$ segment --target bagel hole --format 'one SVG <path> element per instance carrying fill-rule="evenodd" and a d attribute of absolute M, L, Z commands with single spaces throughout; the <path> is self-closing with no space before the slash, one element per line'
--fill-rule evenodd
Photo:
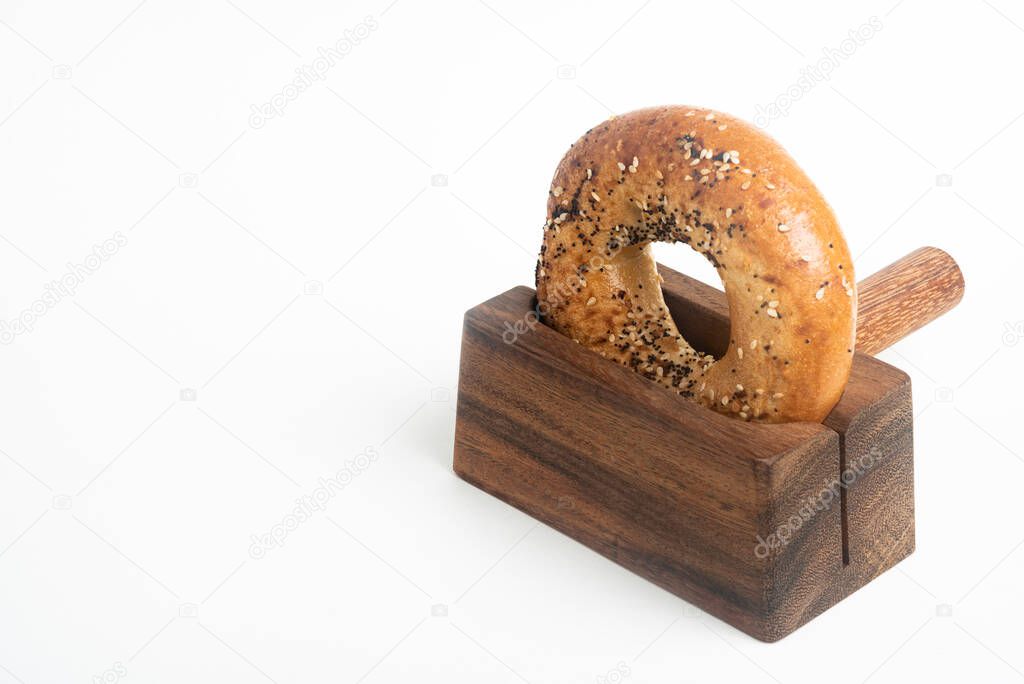
<path fill-rule="evenodd" d="M 674 297 L 663 288 L 667 307 L 681 334 L 692 347 L 700 352 L 713 355 L 718 360 L 728 351 L 730 335 L 730 325 L 728 317 L 723 317 L 702 307 L 697 303 Z M 679 249 L 679 245 L 655 243 L 652 250 L 657 262 L 719 291 L 723 290 L 722 280 L 714 266 L 702 255 L 691 249 Z"/>

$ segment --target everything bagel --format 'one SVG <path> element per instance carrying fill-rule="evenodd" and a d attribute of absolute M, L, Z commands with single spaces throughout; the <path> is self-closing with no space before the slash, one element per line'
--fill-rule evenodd
<path fill-rule="evenodd" d="M 712 111 L 680 105 L 640 110 L 608 120 L 588 132 L 570 148 L 556 170 L 548 198 L 548 217 L 536 272 L 538 306 L 545 323 L 584 346 L 706 406 L 741 419 L 771 422 L 822 421 L 841 396 L 851 370 L 855 332 L 856 294 L 852 260 L 833 213 L 811 181 L 775 141 L 746 123 Z M 666 307 L 650 245 L 654 242 L 684 242 L 706 257 L 718 270 L 728 299 L 731 327 L 729 348 L 721 360 L 693 349 L 679 332 Z"/>

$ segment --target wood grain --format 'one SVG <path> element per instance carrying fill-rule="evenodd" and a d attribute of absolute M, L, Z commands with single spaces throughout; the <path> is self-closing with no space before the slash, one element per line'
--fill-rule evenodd
<path fill-rule="evenodd" d="M 460 477 L 552 526 L 621 565 L 759 639 L 779 640 L 897 563 L 914 550 L 912 416 L 909 378 L 902 372 L 858 350 L 845 394 L 823 424 L 798 423 L 766 425 L 742 422 L 705 409 L 580 346 L 536 321 L 534 291 L 520 286 L 469 310 L 464 323 L 453 468 Z M 948 309 L 959 295 L 936 305 L 919 304 L 915 312 L 875 290 L 898 285 L 913 298 L 927 296 L 927 270 L 937 268 L 946 291 L 962 290 L 944 253 L 918 251 L 861 284 L 867 347 L 878 350 Z M 720 355 L 730 338 L 727 305 L 722 292 L 661 266 L 666 301 L 673 317 L 694 347 Z"/>
<path fill-rule="evenodd" d="M 962 298 L 965 286 L 963 275 L 955 261 L 945 252 L 935 247 L 922 247 L 858 283 L 858 314 L 856 340 L 857 349 L 867 354 L 876 354 L 953 308 Z"/>
<path fill-rule="evenodd" d="M 627 568 L 759 638 L 773 641 L 818 613 L 825 588 L 818 579 L 838 573 L 842 560 L 839 505 L 832 506 L 801 526 L 799 538 L 759 557 L 757 540 L 768 538 L 839 470 L 838 435 L 819 424 L 764 425 L 741 422 L 707 410 L 583 348 L 541 324 L 509 343 L 501 335 L 533 309 L 534 292 L 518 287 L 469 311 L 465 319 L 456 428 L 455 469 L 459 476 L 536 517 Z"/>

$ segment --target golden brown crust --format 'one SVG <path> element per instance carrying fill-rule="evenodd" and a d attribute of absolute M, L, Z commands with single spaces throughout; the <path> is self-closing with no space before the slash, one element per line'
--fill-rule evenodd
<path fill-rule="evenodd" d="M 821 421 L 839 399 L 850 372 L 855 328 L 856 290 L 851 257 L 831 209 L 805 174 L 774 140 L 741 120 L 700 108 L 669 106 L 636 111 L 601 123 L 573 145 L 556 170 L 548 200 L 548 218 L 537 269 L 538 302 L 545 322 L 578 342 L 694 400 L 740 418 L 770 422 Z M 649 244 L 655 241 L 687 243 L 711 261 L 722 278 L 729 303 L 732 330 L 728 352 L 718 361 L 693 349 L 680 334 L 666 309 Z"/>

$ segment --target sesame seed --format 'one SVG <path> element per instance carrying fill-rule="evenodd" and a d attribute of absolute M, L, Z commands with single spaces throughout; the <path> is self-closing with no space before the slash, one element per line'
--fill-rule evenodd
<path fill-rule="evenodd" d="M 600 202 L 601 201 L 599 196 L 596 192 L 592 191 L 591 194 L 592 198 L 596 201 Z"/>
<path fill-rule="evenodd" d="M 729 399 L 728 395 L 721 397 L 721 404 L 724 406 L 728 405 L 729 401 Z"/>
<path fill-rule="evenodd" d="M 701 160 L 700 158 L 696 158 L 698 159 L 693 159 L 690 163 L 690 167 L 695 166 L 699 164 Z"/>
<path fill-rule="evenodd" d="M 748 415 L 746 412 L 742 411 L 738 413 L 739 417 L 743 419 L 747 419 Z"/>
<path fill-rule="evenodd" d="M 588 306 L 592 306 L 597 303 L 597 298 L 592 296 L 587 300 L 586 305 Z"/>
<path fill-rule="evenodd" d="M 756 339 L 752 339 L 750 345 L 750 349 L 754 350 L 757 346 L 758 340 Z"/>
<path fill-rule="evenodd" d="M 773 308 L 778 308 L 779 304 L 779 300 L 772 300 L 768 302 L 768 307 Z"/>
<path fill-rule="evenodd" d="M 824 296 L 825 292 L 825 289 L 826 288 L 822 287 L 817 290 L 815 294 L 815 298 L 818 300 L 822 300 Z"/>
<path fill-rule="evenodd" d="M 740 171 L 743 173 L 748 175 L 752 174 L 752 171 L 748 168 L 744 168 Z"/>
<path fill-rule="evenodd" d="M 737 355 L 739 359 L 743 359 L 743 348 L 741 347 L 737 347 Z"/>
<path fill-rule="evenodd" d="M 714 112 L 710 112 L 705 116 L 705 120 L 709 121 L 714 120 L 715 116 Z"/>
<path fill-rule="evenodd" d="M 592 178 L 592 170 L 593 169 L 589 168 L 587 170 L 587 178 L 588 180 Z"/>
<path fill-rule="evenodd" d="M 692 176 L 688 175 L 687 174 L 684 178 L 685 181 L 691 181 L 693 180 Z"/>
<path fill-rule="evenodd" d="M 610 343 L 614 343 L 615 341 L 615 336 L 613 335 L 609 335 L 608 338 L 608 342 Z"/>
<path fill-rule="evenodd" d="M 617 165 L 620 171 L 624 171 L 626 169 L 626 165 L 625 164 L 621 162 L 617 162 Z"/>
<path fill-rule="evenodd" d="M 632 173 L 636 173 L 637 169 L 638 168 L 634 165 L 630 165 L 628 168 L 629 172 Z"/>
<path fill-rule="evenodd" d="M 655 173 L 656 177 L 660 180 L 664 179 L 664 177 L 661 171 L 660 170 L 656 170 Z"/>
<path fill-rule="evenodd" d="M 634 156 L 632 160 L 632 166 L 637 167 L 638 167 L 639 163 L 638 158 L 637 156 Z"/>
<path fill-rule="evenodd" d="M 663 367 L 659 366 L 657 367 L 656 368 L 656 374 L 658 377 L 662 377 L 664 375 L 664 371 Z"/>
<path fill-rule="evenodd" d="M 777 399 L 784 397 L 784 393 L 780 392 L 777 392 L 773 394 L 773 397 Z"/>
<path fill-rule="evenodd" d="M 759 396 L 764 394 L 765 392 L 766 391 L 762 388 L 759 388 L 755 389 L 755 394 Z"/>
<path fill-rule="evenodd" d="M 810 262 L 811 261 L 811 257 L 808 255 L 803 255 L 802 254 L 801 259 L 806 262 Z"/>
<path fill-rule="evenodd" d="M 779 316 L 778 311 L 773 308 L 769 308 L 767 309 L 766 310 L 766 314 L 770 317 L 774 318 L 778 318 Z"/>
<path fill-rule="evenodd" d="M 778 226 L 778 231 L 784 233 L 789 231 L 790 229 L 787 225 L 783 223 L 779 223 Z"/>
<path fill-rule="evenodd" d="M 727 126 L 726 124 L 723 124 L 718 126 L 718 130 L 721 131 L 722 131 L 726 130 Z"/>
<path fill-rule="evenodd" d="M 751 184 L 751 182 L 749 181 L 745 181 L 741 186 L 741 190 L 745 190 L 749 188 Z"/>
<path fill-rule="evenodd" d="M 703 175 L 707 175 L 710 173 L 710 169 L 705 168 L 700 170 L 700 174 Z"/>
<path fill-rule="evenodd" d="M 732 208 L 727 208 L 725 212 L 725 214 L 727 218 L 731 217 L 731 216 L 733 212 Z"/>
<path fill-rule="evenodd" d="M 736 390 L 739 392 L 743 392 L 744 390 L 743 385 L 741 384 L 736 384 Z"/>
<path fill-rule="evenodd" d="M 562 194 L 563 190 L 562 186 L 557 186 L 552 190 L 552 194 L 556 197 L 558 197 Z"/>
<path fill-rule="evenodd" d="M 695 112 L 694 110 L 689 110 L 685 115 L 686 117 L 690 117 L 694 116 Z"/>

